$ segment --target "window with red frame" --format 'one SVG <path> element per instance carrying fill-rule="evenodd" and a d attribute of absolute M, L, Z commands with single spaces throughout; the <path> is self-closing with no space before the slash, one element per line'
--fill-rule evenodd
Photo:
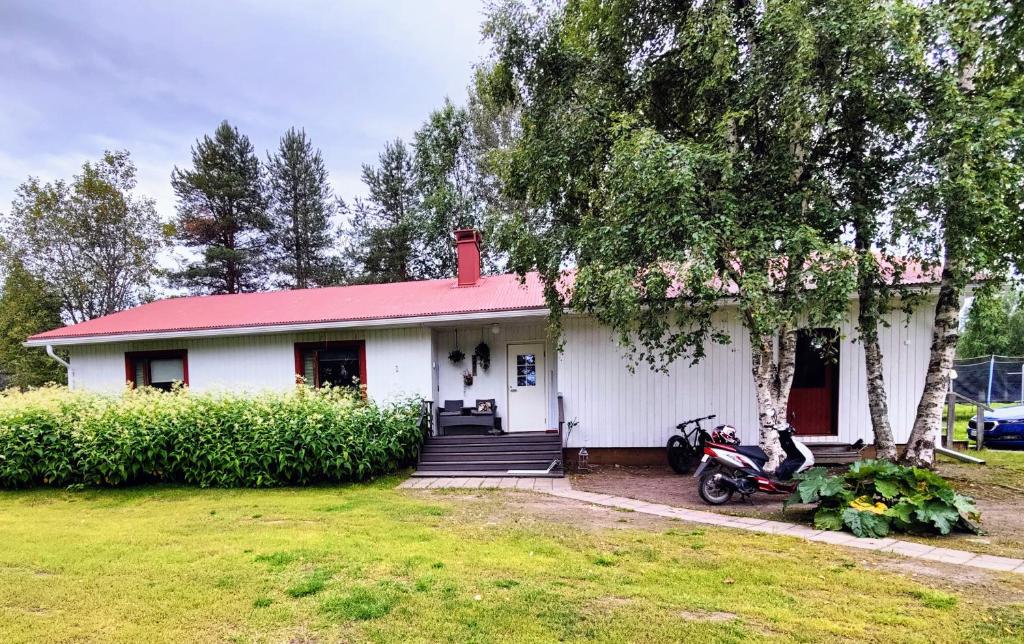
<path fill-rule="evenodd" d="M 171 390 L 175 382 L 188 385 L 188 373 L 187 350 L 170 350 L 168 351 L 130 352 L 125 353 L 126 375 L 126 380 L 136 387 L 148 386 L 167 391 Z"/>
<path fill-rule="evenodd" d="M 298 343 L 295 346 L 295 367 L 296 375 L 302 377 L 303 383 L 319 388 L 329 384 L 333 386 L 358 388 L 366 383 L 365 343 L 360 341 L 335 342 Z"/>

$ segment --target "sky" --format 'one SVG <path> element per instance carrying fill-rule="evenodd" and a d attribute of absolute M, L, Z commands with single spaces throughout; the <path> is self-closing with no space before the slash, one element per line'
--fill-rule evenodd
<path fill-rule="evenodd" d="M 157 2 L 150 0 L 1 0 L 0 5 L 0 213 L 9 209 L 16 187 L 30 175 L 46 180 L 72 177 L 85 161 L 98 159 L 105 149 L 129 149 L 138 168 L 139 192 L 155 199 L 162 219 L 174 217 L 174 195 L 169 183 L 173 167 L 189 165 L 191 145 L 225 119 L 248 135 L 263 158 L 289 127 L 303 127 L 325 158 L 336 193 L 347 200 L 364 192 L 360 179 L 361 164 L 375 161 L 385 142 L 400 136 L 407 140 L 446 95 L 461 103 L 475 63 L 487 52 L 479 34 L 484 0 L 289 0 L 179 0 Z"/>

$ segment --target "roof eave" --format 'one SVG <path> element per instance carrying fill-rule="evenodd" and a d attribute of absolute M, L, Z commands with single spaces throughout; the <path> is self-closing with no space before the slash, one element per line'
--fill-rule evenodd
<path fill-rule="evenodd" d="M 65 346 L 153 340 L 193 338 L 222 337 L 361 328 L 428 326 L 458 322 L 479 322 L 491 320 L 546 317 L 548 313 L 546 306 L 517 309 L 451 314 L 320 322 L 204 328 L 146 332 L 102 334 L 29 339 L 23 343 L 26 347 Z"/>

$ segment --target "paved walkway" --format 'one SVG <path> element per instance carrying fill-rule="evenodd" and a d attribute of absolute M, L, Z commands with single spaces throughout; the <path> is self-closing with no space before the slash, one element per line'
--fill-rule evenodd
<path fill-rule="evenodd" d="M 473 478 L 425 478 L 409 478 L 398 487 L 416 489 L 462 488 L 493 488 L 529 490 L 598 505 L 630 510 L 641 513 L 695 523 L 789 536 L 846 547 L 896 554 L 918 559 L 936 561 L 996 571 L 1024 574 L 1024 560 L 975 553 L 888 538 L 859 538 L 847 532 L 819 530 L 803 525 L 746 517 L 740 517 L 646 502 L 624 497 L 574 490 L 567 478 L 521 478 L 517 477 Z"/>

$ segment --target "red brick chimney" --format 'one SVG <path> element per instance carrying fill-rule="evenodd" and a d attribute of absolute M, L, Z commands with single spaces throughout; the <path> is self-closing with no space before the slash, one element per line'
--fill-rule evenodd
<path fill-rule="evenodd" d="M 482 238 L 479 232 L 474 229 L 457 229 L 455 233 L 457 256 L 457 263 L 458 287 L 474 286 L 480 280 L 481 270 L 480 245 Z"/>

